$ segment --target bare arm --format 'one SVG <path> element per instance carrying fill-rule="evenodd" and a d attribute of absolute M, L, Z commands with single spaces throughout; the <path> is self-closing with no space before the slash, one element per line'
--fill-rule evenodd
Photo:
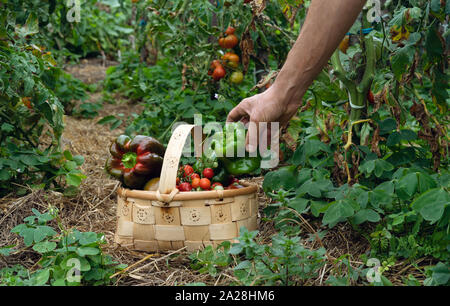
<path fill-rule="evenodd" d="M 346 33 L 355 21 L 366 0 L 313 0 L 308 10 L 307 16 L 300 33 L 273 85 L 263 93 L 245 99 L 229 113 L 227 121 L 234 121 L 243 120 L 244 122 L 251 121 L 256 123 L 261 122 L 279 122 L 281 126 L 285 126 L 296 113 L 301 103 L 302 98 L 308 88 L 326 64 Z M 249 135 L 256 138 L 257 133 L 249 127 Z M 249 151 L 255 151 L 250 146 Z M 254 139 L 251 143 L 256 143 Z"/>

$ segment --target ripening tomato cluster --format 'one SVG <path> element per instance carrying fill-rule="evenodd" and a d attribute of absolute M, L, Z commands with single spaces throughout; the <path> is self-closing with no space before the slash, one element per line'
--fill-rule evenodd
<path fill-rule="evenodd" d="M 240 60 L 239 56 L 232 51 L 228 51 L 222 56 L 222 61 L 215 59 L 211 64 L 208 73 L 212 77 L 214 81 L 218 81 L 225 77 L 226 73 L 225 66 L 233 69 L 237 69 L 239 65 Z M 235 34 L 235 28 L 229 26 L 225 32 L 225 37 L 221 37 L 218 41 L 221 48 L 226 49 L 232 49 L 237 46 L 239 40 Z M 230 81 L 233 83 L 238 84 L 242 82 L 244 76 L 242 72 L 237 70 L 233 72 L 230 76 Z"/>
<path fill-rule="evenodd" d="M 225 190 L 242 188 L 245 186 L 242 186 L 237 178 L 231 177 L 227 186 L 225 186 L 219 182 L 212 182 L 215 174 L 213 168 L 205 168 L 201 174 L 195 173 L 193 167 L 190 165 L 185 165 L 179 168 L 178 173 L 176 180 L 176 188 L 183 192 L 196 191 L 219 190 Z"/>

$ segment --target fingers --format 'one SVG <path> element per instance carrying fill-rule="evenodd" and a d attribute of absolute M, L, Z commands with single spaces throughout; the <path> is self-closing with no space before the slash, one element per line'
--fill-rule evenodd
<path fill-rule="evenodd" d="M 238 121 L 245 116 L 247 116 L 248 115 L 243 106 L 242 107 L 242 102 L 239 104 L 231 110 L 227 117 L 226 121 L 229 122 L 234 122 Z"/>

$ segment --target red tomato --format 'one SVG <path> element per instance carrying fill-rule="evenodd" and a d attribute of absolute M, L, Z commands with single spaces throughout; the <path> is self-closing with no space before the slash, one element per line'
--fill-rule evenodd
<path fill-rule="evenodd" d="M 192 188 L 191 184 L 187 182 L 184 182 L 179 185 L 179 190 L 182 191 L 191 191 L 192 189 Z"/>
<path fill-rule="evenodd" d="M 192 173 L 190 176 L 191 180 L 195 179 L 196 178 L 200 178 L 200 175 L 197 173 Z"/>
<path fill-rule="evenodd" d="M 219 66 L 214 69 L 212 76 L 215 81 L 218 81 L 225 76 L 226 73 L 224 68 L 221 66 Z"/>
<path fill-rule="evenodd" d="M 178 176 L 176 179 L 176 185 L 178 186 L 180 183 L 180 179 Z"/>
<path fill-rule="evenodd" d="M 212 179 L 213 175 L 214 177 L 214 172 L 212 168 L 205 168 L 203 171 L 203 177 L 210 179 Z"/>
<path fill-rule="evenodd" d="M 227 36 L 224 38 L 223 45 L 226 47 L 224 48 L 230 49 L 234 48 L 238 43 L 239 40 L 238 39 L 234 34 L 232 34 Z"/>
<path fill-rule="evenodd" d="M 192 181 L 192 188 L 196 189 L 197 188 L 201 185 L 200 184 L 201 179 L 199 178 L 193 178 Z"/>
<path fill-rule="evenodd" d="M 202 178 L 200 181 L 200 187 L 205 190 L 206 190 L 210 189 L 211 185 L 211 183 L 209 179 L 207 178 Z"/>
<path fill-rule="evenodd" d="M 221 37 L 222 38 L 219 38 L 218 42 L 220 46 L 220 47 L 225 49 L 226 48 L 225 45 L 225 38 Z"/>
<path fill-rule="evenodd" d="M 225 32 L 226 35 L 229 35 L 234 34 L 235 30 L 235 28 L 230 26 L 230 27 L 227 28 Z"/>
<path fill-rule="evenodd" d="M 195 172 L 194 171 L 193 167 L 189 165 L 185 165 L 183 168 L 183 177 L 187 177 L 191 175 L 191 174 Z"/>

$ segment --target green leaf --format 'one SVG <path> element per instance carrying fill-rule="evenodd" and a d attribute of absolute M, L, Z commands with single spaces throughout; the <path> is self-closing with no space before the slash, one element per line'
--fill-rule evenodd
<path fill-rule="evenodd" d="M 403 177 L 399 180 L 396 187 L 397 193 L 400 198 L 404 200 L 410 199 L 417 190 L 418 182 L 417 173 L 413 172 L 414 173 L 410 173 Z"/>
<path fill-rule="evenodd" d="M 47 269 L 41 270 L 39 270 L 33 274 L 34 285 L 37 286 L 41 286 L 45 285 L 48 281 L 50 276 L 50 270 L 48 267 Z"/>
<path fill-rule="evenodd" d="M 446 206 L 450 205 L 450 198 L 449 193 L 442 188 L 435 188 L 429 190 L 420 196 L 412 202 L 411 207 L 416 211 L 420 213 L 424 219 L 433 223 L 439 220 L 443 215 Z"/>
<path fill-rule="evenodd" d="M 79 247 L 76 252 L 79 256 L 83 257 L 89 255 L 96 255 L 100 253 L 100 250 L 98 248 L 90 247 Z"/>
<path fill-rule="evenodd" d="M 35 13 L 33 11 L 28 17 L 24 25 L 22 26 L 16 26 L 15 32 L 19 35 L 23 37 L 35 34 L 39 32 L 39 22 L 37 17 Z"/>
<path fill-rule="evenodd" d="M 270 172 L 265 175 L 263 185 L 262 184 L 263 189 L 266 193 L 269 192 L 282 189 L 288 190 L 292 189 L 296 187 L 296 166 L 288 166 L 286 167 L 282 167 L 275 171 Z"/>
<path fill-rule="evenodd" d="M 82 237 L 79 239 L 79 243 L 83 246 L 85 246 L 94 243 L 98 241 L 97 233 L 93 232 L 84 232 L 86 233 L 82 233 Z"/>
<path fill-rule="evenodd" d="M 381 218 L 379 214 L 372 209 L 363 209 L 359 211 L 353 216 L 355 224 L 360 224 L 366 221 L 373 222 L 377 222 L 381 220 Z"/>
<path fill-rule="evenodd" d="M 33 246 L 33 250 L 34 250 L 37 252 L 42 254 L 45 253 L 52 251 L 56 248 L 57 244 L 54 242 L 47 241 L 43 241 L 38 243 Z"/>
<path fill-rule="evenodd" d="M 14 126 L 8 123 L 3 123 L 1 126 L 1 131 L 9 133 L 7 132 L 11 132 L 15 130 Z"/>
<path fill-rule="evenodd" d="M 414 46 L 404 46 L 406 47 L 400 49 L 392 56 L 391 61 L 392 70 L 398 81 L 399 80 L 400 80 L 403 73 L 407 72 L 407 67 L 413 62 L 415 50 Z"/>
<path fill-rule="evenodd" d="M 325 225 L 329 224 L 331 228 L 332 227 L 337 223 L 341 221 L 343 221 L 347 218 L 352 216 L 355 212 L 353 207 L 352 206 L 348 201 L 344 200 L 340 200 L 333 202 L 330 206 L 326 211 L 323 217 L 323 222 Z"/>
<path fill-rule="evenodd" d="M 447 285 L 450 279 L 450 269 L 449 265 L 441 262 L 440 261 L 437 265 L 430 269 L 432 272 L 432 278 L 434 282 L 438 285 Z"/>
<path fill-rule="evenodd" d="M 308 199 L 300 198 L 293 198 L 295 199 L 290 200 L 288 206 L 292 208 L 298 212 L 300 214 L 304 212 L 309 202 L 309 200 Z"/>
<path fill-rule="evenodd" d="M 81 184 L 82 180 L 83 179 L 87 177 L 82 174 L 78 173 L 68 173 L 66 176 L 66 181 L 69 185 L 77 187 Z"/>

